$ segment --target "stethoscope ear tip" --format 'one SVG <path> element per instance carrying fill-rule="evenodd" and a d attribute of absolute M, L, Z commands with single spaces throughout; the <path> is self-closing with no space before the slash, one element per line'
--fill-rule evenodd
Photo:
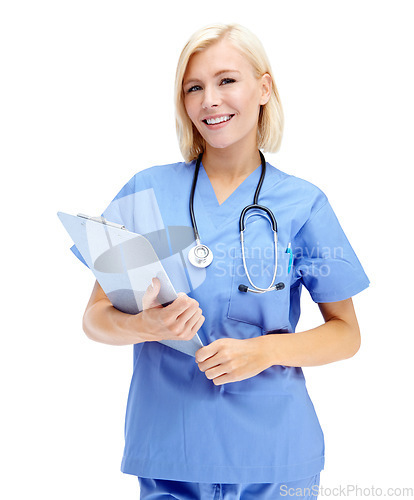
<path fill-rule="evenodd" d="M 245 285 L 241 284 L 238 286 L 238 290 L 241 292 L 246 292 L 248 291 L 248 287 Z"/>

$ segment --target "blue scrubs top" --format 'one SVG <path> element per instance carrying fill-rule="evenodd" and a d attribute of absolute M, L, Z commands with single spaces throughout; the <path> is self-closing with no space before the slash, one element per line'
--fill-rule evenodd
<path fill-rule="evenodd" d="M 196 269 L 188 263 L 187 254 L 194 240 L 189 212 L 189 198 L 195 165 L 195 161 L 153 167 L 138 173 L 124 186 L 103 214 L 110 221 L 125 225 L 127 229 L 147 236 L 155 247 L 177 291 L 183 291 L 198 301 L 205 317 L 199 336 L 205 345 L 221 338 L 245 339 L 262 335 L 294 332 L 300 316 L 300 296 L 303 285 L 316 303 L 344 300 L 365 289 L 369 282 L 324 193 L 311 183 L 283 172 L 269 164 L 258 202 L 272 209 L 278 223 L 278 261 L 276 282 L 285 282 L 285 289 L 259 294 L 238 291 L 238 284 L 249 284 L 242 264 L 239 233 L 239 218 L 241 210 L 252 202 L 261 171 L 260 165 L 220 206 L 205 170 L 201 164 L 194 200 L 194 208 L 201 241 L 212 249 L 215 259 L 207 269 Z M 324 438 L 300 367 L 274 366 L 247 380 L 216 386 L 199 370 L 194 358 L 156 342 L 134 344 L 134 366 L 126 413 L 124 454 L 121 467 L 123 472 L 143 477 L 184 481 L 215 483 L 268 483 L 292 481 L 318 474 L 324 467 Z M 273 236 L 268 219 L 255 215 L 246 220 L 246 262 L 254 284 L 265 288 L 270 284 L 274 270 Z M 289 254 L 285 252 L 290 242 L 293 253 L 293 265 L 289 271 Z"/>

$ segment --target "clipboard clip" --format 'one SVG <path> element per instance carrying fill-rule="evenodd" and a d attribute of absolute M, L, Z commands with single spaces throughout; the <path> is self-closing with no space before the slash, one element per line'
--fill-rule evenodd
<path fill-rule="evenodd" d="M 78 213 L 77 216 L 78 217 L 84 218 L 90 220 L 109 226 L 124 230 L 127 228 L 123 225 L 107 221 L 104 217 L 100 216 L 95 217 L 86 215 L 84 214 Z"/>

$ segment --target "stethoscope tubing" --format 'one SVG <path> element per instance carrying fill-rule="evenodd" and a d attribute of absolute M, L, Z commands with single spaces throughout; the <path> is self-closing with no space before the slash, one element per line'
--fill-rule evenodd
<path fill-rule="evenodd" d="M 201 164 L 202 152 L 197 159 L 195 170 L 193 177 L 192 185 L 190 194 L 189 205 L 189 210 L 193 229 L 196 243 L 199 245 L 201 244 L 196 221 L 194 213 L 194 198 L 195 190 L 199 172 L 200 164 Z"/>
<path fill-rule="evenodd" d="M 265 176 L 266 170 L 266 163 L 263 153 L 259 151 L 262 166 L 261 175 L 254 194 L 253 204 L 244 207 L 240 215 L 239 224 L 240 237 L 243 265 L 248 281 L 253 288 L 251 289 L 244 285 L 239 285 L 239 290 L 243 292 L 264 293 L 273 290 L 280 290 L 284 288 L 284 283 L 279 283 L 274 285 L 276 279 L 278 258 L 277 253 L 278 244 L 277 235 L 277 222 L 272 211 L 268 207 L 258 204 L 258 199 Z M 246 228 L 245 220 L 253 215 L 258 215 L 263 216 L 270 222 L 274 237 L 274 271 L 271 283 L 267 288 L 262 288 L 254 285 L 250 276 L 246 263 L 244 241 L 244 232 Z M 189 210 L 195 238 L 196 246 L 191 248 L 189 252 L 189 259 L 191 263 L 197 267 L 207 267 L 212 261 L 213 256 L 211 250 L 205 245 L 201 244 L 198 229 L 194 212 L 194 196 L 203 152 L 197 157 L 190 195 L 189 204 Z M 257 210 L 254 214 L 249 214 L 246 218 L 246 214 L 252 210 Z M 267 217 L 261 213 L 257 211 L 265 212 Z M 202 257 L 197 256 L 201 253 Z"/>
<path fill-rule="evenodd" d="M 249 274 L 248 269 L 245 258 L 244 235 L 244 230 L 240 234 L 242 255 L 243 265 L 247 278 L 250 284 L 255 290 L 247 289 L 247 291 L 251 291 L 257 293 L 263 293 L 277 288 L 273 286 L 276 279 L 277 267 L 278 262 L 277 253 L 277 234 L 278 233 L 274 232 L 274 271 L 271 283 L 267 288 L 261 288 L 255 285 L 252 281 Z"/>

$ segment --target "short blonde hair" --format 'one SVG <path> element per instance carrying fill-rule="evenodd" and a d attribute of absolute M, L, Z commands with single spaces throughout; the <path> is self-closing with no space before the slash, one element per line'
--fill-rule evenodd
<path fill-rule="evenodd" d="M 237 24 L 213 24 L 205 27 L 194 33 L 182 51 L 177 66 L 175 84 L 175 98 L 176 128 L 180 149 L 186 162 L 190 162 L 205 150 L 205 141 L 193 124 L 187 114 L 184 103 L 183 80 L 189 60 L 194 53 L 202 51 L 220 40 L 226 38 L 249 60 L 258 79 L 267 72 L 272 77 L 272 91 L 270 99 L 266 104 L 261 106 L 258 123 L 258 129 L 257 146 L 264 151 L 275 152 L 279 150 L 283 133 L 284 119 L 282 107 L 269 61 L 262 45 L 258 38 L 246 28 Z"/>

